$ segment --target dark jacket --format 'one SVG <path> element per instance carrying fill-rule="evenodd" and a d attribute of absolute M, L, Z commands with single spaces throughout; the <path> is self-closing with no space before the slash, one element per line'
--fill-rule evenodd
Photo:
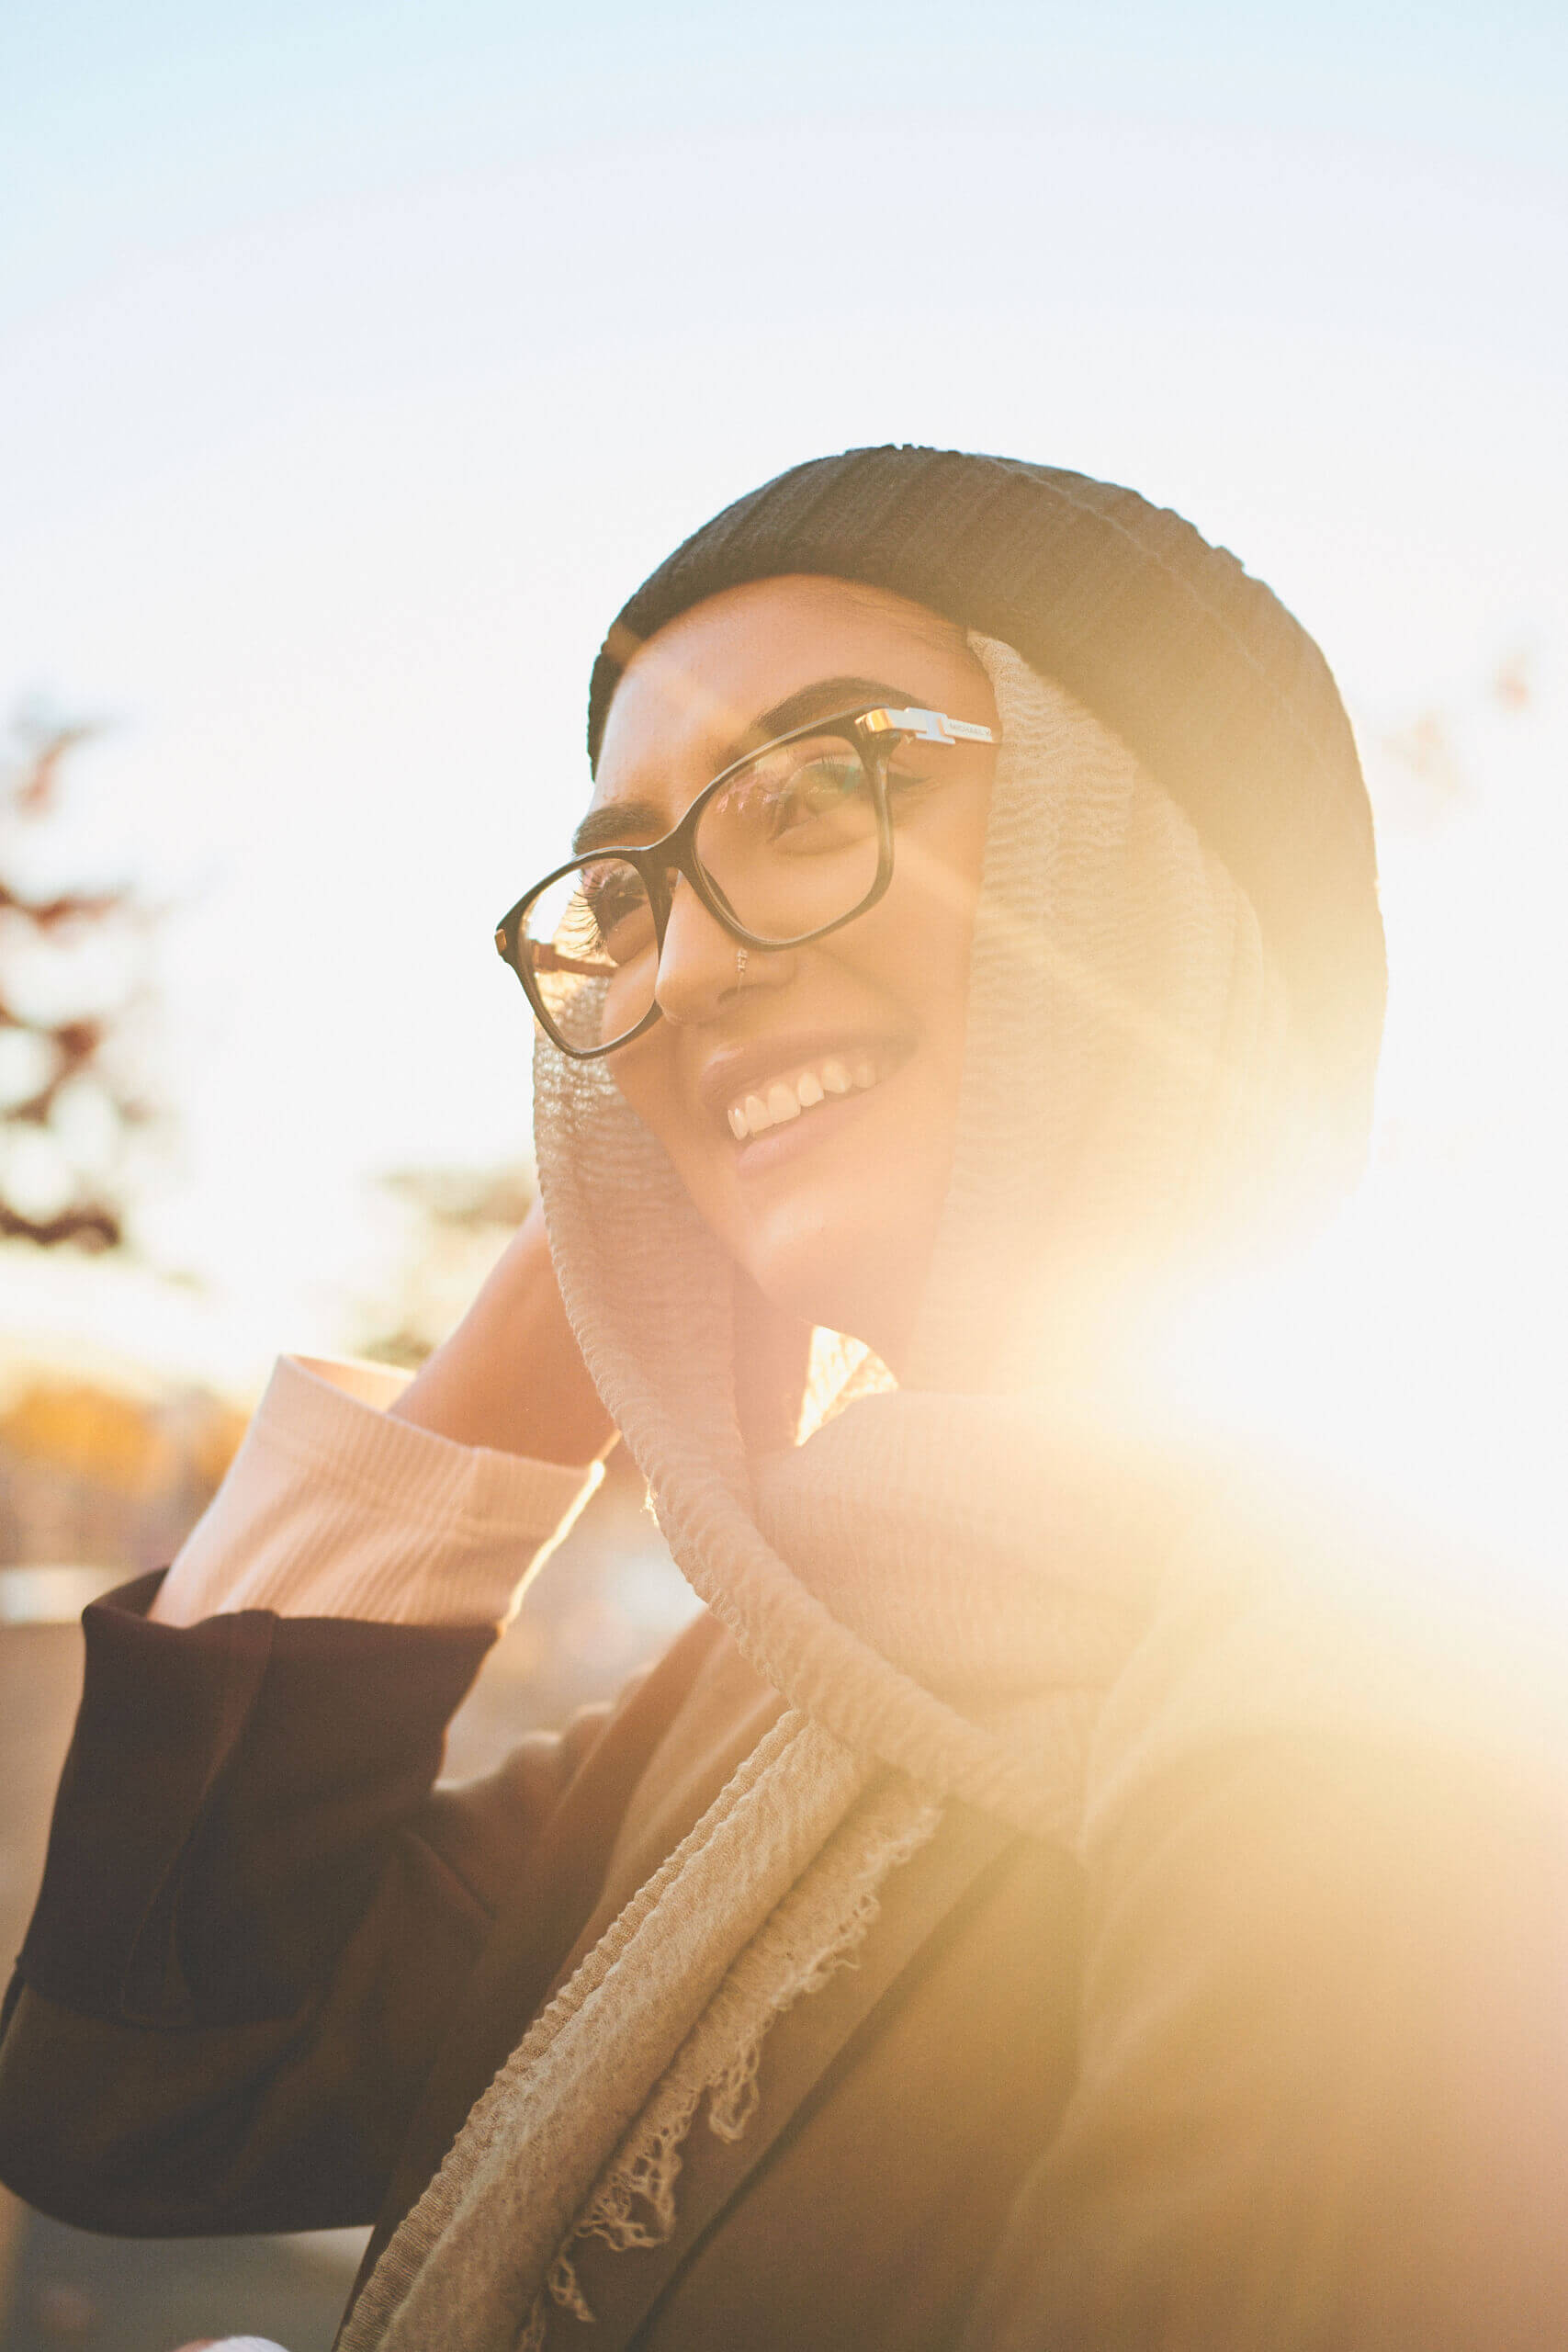
<path fill-rule="evenodd" d="M 1283 1737 L 1236 1743 L 1165 1775 L 1089 1871 L 1065 1850 L 953 1812 L 942 1836 L 950 1895 L 931 1909 L 916 1865 L 896 1875 L 858 1969 L 790 2011 L 766 2045 L 748 2172 L 698 2122 L 688 2147 L 676 2244 L 661 2254 L 589 2252 L 583 2284 L 604 2324 L 581 2335 L 656 2352 L 1542 2352 L 1568 2345 L 1568 1883 L 1555 1822 L 1447 1758 Z M 238 1614 L 180 1630 L 144 1620 L 151 1580 L 88 1612 L 86 1691 L 59 1801 L 45 1883 L 10 1996 L 0 2058 L 0 2176 L 40 2209 L 88 2228 L 152 2235 L 376 2223 L 373 2254 L 426 2183 L 476 2098 L 557 1982 L 701 1812 L 780 1705 L 705 1617 L 617 1705 L 524 1743 L 491 1780 L 434 1789 L 445 1724 L 479 1666 L 490 1634 Z"/>

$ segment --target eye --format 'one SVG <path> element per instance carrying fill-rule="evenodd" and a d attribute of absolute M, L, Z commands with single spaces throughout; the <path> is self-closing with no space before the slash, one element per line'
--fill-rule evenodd
<path fill-rule="evenodd" d="M 582 902 L 592 923 L 602 949 L 615 964 L 624 964 L 644 951 L 653 941 L 653 920 L 646 886 L 639 872 L 626 860 L 607 856 L 581 869 L 581 890 Z"/>
<path fill-rule="evenodd" d="M 736 775 L 705 810 L 697 834 L 698 854 L 709 876 L 729 893 L 743 862 L 761 858 L 816 856 L 858 842 L 874 831 L 874 808 L 862 765 L 853 749 L 838 737 L 817 737 L 764 752 Z"/>
<path fill-rule="evenodd" d="M 860 763 L 847 749 L 818 750 L 795 765 L 774 782 L 767 798 L 772 830 L 774 839 L 795 829 L 839 817 L 849 805 L 866 795 L 865 776 Z"/>
<path fill-rule="evenodd" d="M 952 781 L 952 771 L 937 770 L 929 746 L 911 739 L 898 745 L 888 759 L 885 772 L 889 793 L 906 797 L 928 788 L 942 780 L 944 775 Z"/>

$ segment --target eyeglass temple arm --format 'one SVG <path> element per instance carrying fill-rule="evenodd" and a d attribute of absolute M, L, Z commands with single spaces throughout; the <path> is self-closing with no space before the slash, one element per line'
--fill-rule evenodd
<path fill-rule="evenodd" d="M 872 734 L 897 731 L 936 743 L 970 742 L 995 743 L 995 732 L 987 726 L 956 720 L 934 710 L 910 707 L 902 709 L 877 708 L 866 713 L 861 722 Z"/>

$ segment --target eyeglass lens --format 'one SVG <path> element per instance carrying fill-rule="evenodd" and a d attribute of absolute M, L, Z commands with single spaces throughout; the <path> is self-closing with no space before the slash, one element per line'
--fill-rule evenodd
<path fill-rule="evenodd" d="M 696 862 L 717 903 L 744 929 L 764 939 L 787 943 L 854 913 L 876 887 L 880 833 L 870 776 L 855 745 L 843 736 L 826 734 L 769 748 L 739 770 L 703 808 L 694 838 Z M 608 851 L 587 858 L 535 898 L 526 910 L 518 946 L 562 1041 L 581 1050 L 615 1042 L 634 1030 L 653 1006 L 660 956 L 653 915 L 643 877 L 631 861 Z"/>

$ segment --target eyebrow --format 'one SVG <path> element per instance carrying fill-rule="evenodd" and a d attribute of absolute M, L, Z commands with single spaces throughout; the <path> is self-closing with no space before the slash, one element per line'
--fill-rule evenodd
<path fill-rule="evenodd" d="M 897 708 L 921 705 L 920 697 L 900 685 L 860 676 L 837 676 L 812 682 L 756 716 L 716 760 L 716 775 L 740 759 L 795 728 L 846 710 L 884 706 Z M 606 845 L 646 845 L 667 831 L 663 810 L 650 802 L 631 797 L 608 801 L 587 814 L 573 834 L 573 854 L 581 855 Z"/>

